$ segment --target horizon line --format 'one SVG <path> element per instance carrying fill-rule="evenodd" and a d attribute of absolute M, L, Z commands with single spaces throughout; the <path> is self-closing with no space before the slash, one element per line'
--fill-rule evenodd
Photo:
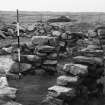
<path fill-rule="evenodd" d="M 54 11 L 52 10 L 48 11 L 44 11 L 38 10 L 40 11 L 36 10 L 38 11 L 34 10 L 24 10 L 18 9 L 19 10 L 17 11 L 24 12 L 50 12 L 57 13 L 55 12 L 64 13 L 105 13 L 104 11 Z M 16 12 L 17 10 L 17 9 L 15 10 L 0 10 L 0 12 Z"/>

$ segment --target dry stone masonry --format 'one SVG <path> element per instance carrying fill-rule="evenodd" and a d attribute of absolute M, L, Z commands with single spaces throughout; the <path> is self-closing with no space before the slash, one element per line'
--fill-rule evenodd
<path fill-rule="evenodd" d="M 42 105 L 70 105 L 71 101 L 74 100 L 75 102 L 75 98 L 80 97 L 85 98 L 83 99 L 88 100 L 89 95 L 91 95 L 95 94 L 96 96 L 103 95 L 103 89 L 104 87 L 100 80 L 104 75 L 104 49 L 105 45 L 104 41 L 105 33 L 105 28 L 102 27 L 98 28 L 93 32 L 88 33 L 88 34 L 87 38 L 83 33 L 73 33 L 58 28 L 60 27 L 54 27 L 49 25 L 46 29 L 42 24 L 38 24 L 25 29 L 21 27 L 20 29 L 22 34 L 22 35 L 26 35 L 22 33 L 30 33 L 31 35 L 27 37 L 32 37 L 31 41 L 28 43 L 21 43 L 20 47 L 21 53 L 20 58 L 20 65 L 21 73 L 25 74 L 23 73 L 35 72 L 36 69 L 42 69 L 50 74 L 53 74 L 59 72 L 60 76 L 57 78 L 56 83 L 54 86 L 48 88 L 48 93 L 45 99 L 44 101 L 43 99 Z M 19 72 L 18 57 L 17 52 L 18 44 L 16 43 L 0 49 L 0 55 L 11 55 L 9 59 L 10 61 L 7 60 L 8 64 L 8 65 L 4 64 L 4 63 L 0 65 L 0 68 L 6 72 L 2 75 L 6 74 L 9 79 L 9 76 L 14 76 L 14 74 L 18 74 L 20 71 Z M 8 86 L 8 84 L 6 76 L 0 76 L 0 81 L 4 83 L 1 86 L 0 90 L 1 96 L 0 94 L 2 104 L 0 105 L 22 105 L 17 103 L 16 103 L 12 100 L 17 97 L 15 96 L 17 89 Z M 4 26 L 0 32 L 0 36 L 2 39 L 8 36 L 12 35 L 12 37 L 15 37 L 16 33 L 16 27 L 17 26 L 14 25 L 10 26 Z M 66 63 L 62 64 L 62 65 L 61 69 L 56 68 L 59 66 L 60 61 L 60 57 L 64 57 L 66 55 L 67 59 L 69 56 L 71 61 L 69 61 Z M 5 100 L 5 95 L 7 100 L 8 99 L 10 100 L 6 101 Z"/>
<path fill-rule="evenodd" d="M 103 90 L 104 86 L 100 81 L 101 77 L 105 76 L 104 75 L 104 61 L 103 57 L 104 53 L 102 48 L 104 44 L 101 41 L 100 45 L 98 40 L 98 42 L 94 44 L 94 40 L 92 37 L 91 44 L 89 40 L 88 42 L 89 42 L 86 48 L 81 49 L 78 53 L 80 55 L 72 57 L 72 61 L 63 65 L 62 69 L 59 69 L 63 72 L 59 72 L 62 74 L 57 79 L 56 85 L 49 88 L 48 89 L 48 93 L 45 100 L 42 103 L 42 105 L 70 105 L 71 101 L 77 97 L 84 97 L 85 100 L 87 100 L 89 96 L 90 95 L 95 94 L 95 96 L 98 96 L 103 95 Z M 105 35 L 105 32 L 103 32 L 99 31 L 99 36 L 101 40 L 102 37 L 100 36 Z M 100 29 L 101 28 L 97 29 L 100 30 Z"/>

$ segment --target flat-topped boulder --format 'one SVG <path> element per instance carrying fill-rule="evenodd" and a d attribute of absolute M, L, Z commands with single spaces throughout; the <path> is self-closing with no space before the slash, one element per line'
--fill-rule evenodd
<path fill-rule="evenodd" d="M 76 76 L 77 74 L 77 76 L 82 75 L 87 75 L 88 71 L 88 66 L 80 64 L 68 63 L 69 64 L 65 64 L 63 68 L 63 71 L 74 75 Z"/>
<path fill-rule="evenodd" d="M 36 49 L 38 52 L 46 53 L 50 52 L 54 52 L 55 51 L 55 47 L 46 45 L 41 45 L 43 46 L 37 46 Z"/>
<path fill-rule="evenodd" d="M 47 45 L 48 43 L 52 44 L 50 43 L 53 42 L 52 45 L 55 41 L 56 43 L 56 38 L 55 37 L 43 36 L 33 36 L 31 40 L 32 44 L 35 45 Z"/>
<path fill-rule="evenodd" d="M 71 76 L 61 75 L 63 76 L 59 76 L 57 79 L 57 85 L 62 86 L 67 86 L 71 87 L 79 85 L 81 82 L 82 81 L 78 78 L 80 77 L 74 76 L 75 77 Z"/>
<path fill-rule="evenodd" d="M 54 97 L 68 97 L 66 96 L 70 97 L 74 97 L 75 95 L 75 89 L 71 88 L 64 87 L 62 86 L 55 86 L 48 88 L 49 95 L 53 96 Z"/>
<path fill-rule="evenodd" d="M 103 59 L 99 57 L 93 57 L 79 56 L 75 56 L 77 57 L 73 57 L 73 61 L 76 63 L 79 63 L 84 64 L 82 63 L 92 64 L 103 65 Z"/>

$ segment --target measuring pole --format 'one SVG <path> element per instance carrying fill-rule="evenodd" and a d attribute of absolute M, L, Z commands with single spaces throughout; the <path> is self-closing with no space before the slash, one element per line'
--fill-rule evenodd
<path fill-rule="evenodd" d="M 18 60 L 19 72 L 19 77 L 21 77 L 21 73 L 20 62 L 20 44 L 19 31 L 19 13 L 17 8 L 17 31 L 18 43 Z"/>

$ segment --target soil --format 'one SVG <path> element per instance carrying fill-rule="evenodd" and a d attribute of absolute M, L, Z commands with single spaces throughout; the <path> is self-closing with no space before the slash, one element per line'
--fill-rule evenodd
<path fill-rule="evenodd" d="M 19 89 L 19 90 L 16 96 L 17 96 L 16 101 L 22 104 L 23 105 L 40 105 L 42 100 L 46 97 L 47 93 L 47 89 L 55 84 L 56 80 L 57 77 L 55 76 L 50 76 L 46 74 L 41 74 L 43 75 L 32 75 L 34 76 L 30 75 L 24 76 L 22 79 L 18 80 L 11 80 L 9 81 L 9 85 L 18 89 Z"/>
<path fill-rule="evenodd" d="M 19 89 L 17 94 L 16 97 L 17 95 L 16 101 L 22 104 L 23 105 L 41 105 L 42 100 L 46 98 L 44 97 L 46 97 L 48 88 L 56 84 L 56 78 L 57 78 L 56 76 L 52 76 L 44 73 L 45 74 L 37 75 L 29 75 L 25 76 L 21 79 L 17 80 L 11 80 L 9 81 L 9 85 L 18 89 Z M 84 101 L 84 97 L 80 96 L 82 97 L 78 97 L 71 102 L 70 105 L 78 105 L 76 104 L 81 105 L 105 105 L 105 96 L 101 96 L 95 97 L 97 96 L 91 96 L 87 98 L 89 99 L 85 100 Z"/>

